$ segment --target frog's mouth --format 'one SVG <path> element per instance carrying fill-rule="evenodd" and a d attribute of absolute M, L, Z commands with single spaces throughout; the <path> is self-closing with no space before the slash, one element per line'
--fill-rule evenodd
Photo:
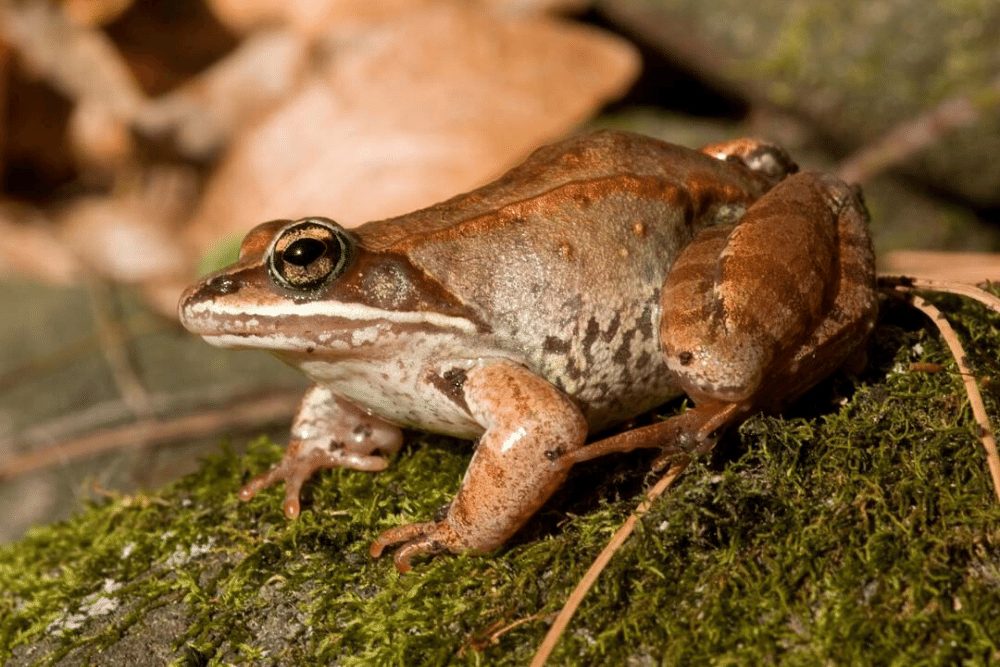
<path fill-rule="evenodd" d="M 267 299 L 258 294 L 220 294 L 211 280 L 187 290 L 179 303 L 179 318 L 183 326 L 215 346 L 231 348 L 255 348 L 276 351 L 311 352 L 316 349 L 345 352 L 360 347 L 377 344 L 384 337 L 405 332 L 446 331 L 469 335 L 477 331 L 476 324 L 465 318 L 428 311 L 389 311 L 360 303 L 325 300 L 298 302 L 282 299 Z"/>
<path fill-rule="evenodd" d="M 202 339 L 213 346 L 230 349 L 258 349 L 274 351 L 284 351 L 297 352 L 310 349 L 312 346 L 308 340 L 288 336 L 243 334 L 212 334 L 202 335 Z"/>
<path fill-rule="evenodd" d="M 179 306 L 179 318 L 182 325 L 190 332 L 200 336 L 212 346 L 240 349 L 262 349 L 274 351 L 297 351 L 310 350 L 319 346 L 314 328 L 308 325 L 308 319 L 301 316 L 291 304 L 256 305 L 246 302 L 227 301 L 223 298 L 208 299 L 200 298 L 197 286 L 186 293 Z M 324 335 L 324 339 L 332 339 L 331 335 Z"/>

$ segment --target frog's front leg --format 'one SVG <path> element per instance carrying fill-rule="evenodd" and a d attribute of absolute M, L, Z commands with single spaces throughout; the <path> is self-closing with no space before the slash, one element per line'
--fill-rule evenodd
<path fill-rule="evenodd" d="M 559 457 L 582 446 L 587 438 L 587 424 L 578 407 L 553 385 L 521 366 L 503 360 L 470 370 L 464 385 L 464 397 L 472 415 L 486 430 L 479 443 L 457 494 L 448 507 L 445 517 L 438 521 L 405 525 L 385 531 L 372 544 L 370 552 L 376 558 L 388 547 L 402 543 L 393 559 L 400 572 L 409 571 L 411 559 L 418 555 L 445 552 L 488 552 L 500 546 L 524 524 L 565 480 L 569 467 Z"/>
<path fill-rule="evenodd" d="M 387 457 L 397 452 L 401 446 L 403 438 L 399 428 L 367 413 L 336 395 L 327 387 L 316 385 L 308 390 L 303 398 L 291 430 L 291 437 L 282 461 L 267 472 L 256 477 L 243 487 L 239 493 L 240 500 L 248 501 L 261 490 L 280 480 L 285 480 L 284 514 L 289 518 L 296 518 L 300 512 L 299 494 L 303 484 L 316 470 L 339 467 L 371 472 L 383 471 L 388 465 Z"/>

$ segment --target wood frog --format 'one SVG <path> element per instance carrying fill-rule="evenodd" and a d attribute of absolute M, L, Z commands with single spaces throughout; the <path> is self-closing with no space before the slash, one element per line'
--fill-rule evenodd
<path fill-rule="evenodd" d="M 611 451 L 653 446 L 688 451 L 710 448 L 724 429 L 756 411 L 780 408 L 856 355 L 874 324 L 877 306 L 874 264 L 865 208 L 857 191 L 828 174 L 800 172 L 781 148 L 754 140 L 737 140 L 692 150 L 630 133 L 600 130 L 543 147 L 495 182 L 428 208 L 348 230 L 323 217 L 269 221 L 247 233 L 237 262 L 186 290 L 178 307 L 184 327 L 218 346 L 268 349 L 313 380 L 293 424 L 284 460 L 240 490 L 244 501 L 280 479 L 285 482 L 284 514 L 298 516 L 300 486 L 317 469 L 337 467 L 380 472 L 401 445 L 404 426 L 479 441 L 459 490 L 437 519 L 388 529 L 371 545 L 373 557 L 396 544 L 395 565 L 404 572 L 419 554 L 493 551 L 511 537 L 564 481 L 573 463 Z M 622 422 L 685 392 L 695 407 L 661 424 L 632 431 L 608 444 L 587 445 L 588 435 Z"/>

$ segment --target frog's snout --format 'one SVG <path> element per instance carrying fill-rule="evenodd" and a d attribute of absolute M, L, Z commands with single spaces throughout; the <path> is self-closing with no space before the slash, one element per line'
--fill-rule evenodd
<path fill-rule="evenodd" d="M 204 318 L 197 316 L 194 306 L 201 301 L 199 296 L 203 287 L 203 283 L 198 283 L 185 289 L 180 298 L 178 304 L 178 318 L 180 322 L 185 328 L 193 333 L 198 334 L 204 333 L 200 330 L 199 323 Z"/>

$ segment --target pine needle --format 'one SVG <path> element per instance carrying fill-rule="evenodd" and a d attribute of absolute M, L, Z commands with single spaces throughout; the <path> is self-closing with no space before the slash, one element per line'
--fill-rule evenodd
<path fill-rule="evenodd" d="M 567 599 L 530 663 L 530 667 L 540 667 L 545 664 L 585 596 L 612 558 L 633 532 L 635 524 L 650 508 L 653 502 L 669 488 L 690 463 L 690 459 L 685 457 L 672 464 L 668 470 L 647 493 L 644 499 L 616 532 L 591 565 Z"/>
<path fill-rule="evenodd" d="M 986 452 L 988 465 L 997 498 L 1000 502 L 1000 456 L 982 397 L 972 373 L 965 361 L 966 354 L 954 330 L 941 312 L 934 306 L 918 295 L 912 294 L 912 305 L 925 314 L 937 328 L 956 362 L 967 394 L 974 418 L 978 424 L 977 434 Z"/>
<path fill-rule="evenodd" d="M 908 292 L 917 289 L 938 292 L 948 293 L 971 298 L 981 303 L 995 312 L 1000 313 L 1000 298 L 976 286 L 960 282 L 936 280 L 914 277 L 887 275 L 879 275 L 878 280 L 880 286 Z"/>

